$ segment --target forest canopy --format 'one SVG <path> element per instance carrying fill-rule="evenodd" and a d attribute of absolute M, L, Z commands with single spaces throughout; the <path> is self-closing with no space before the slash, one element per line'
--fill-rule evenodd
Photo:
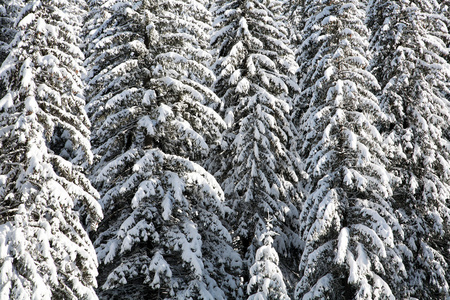
<path fill-rule="evenodd" d="M 263 299 L 450 299 L 450 17 L 448 0 L 141 0 L 0 0 L 0 299 Z"/>

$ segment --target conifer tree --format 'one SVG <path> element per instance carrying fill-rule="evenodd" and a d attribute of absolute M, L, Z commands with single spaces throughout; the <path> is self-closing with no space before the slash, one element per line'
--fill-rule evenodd
<path fill-rule="evenodd" d="M 89 73 L 87 77 L 90 102 L 87 108 L 93 123 L 92 141 L 97 159 L 92 172 L 92 180 L 101 193 L 101 204 L 105 212 L 105 220 L 100 226 L 95 242 L 100 264 L 100 298 L 121 300 L 124 296 L 139 299 L 233 299 L 237 297 L 239 279 L 233 272 L 242 263 L 231 247 L 231 236 L 220 220 L 228 209 L 223 203 L 223 192 L 214 178 L 195 162 L 208 155 L 210 146 L 217 141 L 224 124 L 220 116 L 206 105 L 217 106 L 220 99 L 207 87 L 215 78 L 207 66 L 210 55 L 206 50 L 210 15 L 200 1 L 106 1 L 101 5 L 92 5 L 91 10 L 93 15 L 86 27 L 87 37 L 87 65 Z"/>
<path fill-rule="evenodd" d="M 286 287 L 282 273 L 279 267 L 279 258 L 277 253 L 273 247 L 273 238 L 274 232 L 270 230 L 270 222 L 268 227 L 264 234 L 262 234 L 262 246 L 256 251 L 254 264 L 250 267 L 250 279 L 247 287 L 247 291 L 249 295 L 248 300 L 267 299 L 276 299 L 283 300 L 290 299 L 287 294 Z"/>
<path fill-rule="evenodd" d="M 22 0 L 12 1 L 14 0 L 1 0 L 0 3 L 0 66 L 8 55 L 10 51 L 10 45 L 17 31 L 14 26 L 14 23 L 18 14 L 23 6 Z M 0 82 L 0 100 L 6 93 L 6 86 L 3 86 L 3 82 Z"/>
<path fill-rule="evenodd" d="M 307 108 L 298 123 L 300 135 L 299 151 L 305 163 L 305 170 L 309 176 L 306 186 L 307 197 L 300 214 L 300 234 L 306 245 L 300 261 L 301 279 L 296 288 L 295 298 L 300 299 L 395 299 L 394 287 L 402 285 L 405 270 L 396 247 L 403 237 L 403 232 L 391 206 L 391 185 L 395 177 L 386 170 L 385 150 L 382 143 L 381 135 L 376 126 L 386 120 L 372 91 L 379 88 L 377 81 L 367 70 L 366 50 L 368 45 L 368 31 L 363 22 L 365 17 L 364 6 L 360 1 L 346 1 L 334 0 L 326 1 L 313 0 L 305 2 L 306 21 L 300 46 L 297 52 L 300 69 L 300 102 L 296 109 Z"/>
<path fill-rule="evenodd" d="M 278 256 L 285 259 L 290 265 L 298 254 L 300 246 L 296 231 L 298 227 L 298 208 L 300 204 L 300 196 L 297 185 L 300 172 L 300 163 L 298 157 L 289 150 L 289 142 L 295 142 L 296 134 L 289 118 L 291 95 L 298 87 L 291 78 L 297 69 L 292 52 L 287 45 L 288 41 L 287 31 L 280 16 L 280 3 L 276 1 L 218 1 L 213 8 L 216 14 L 215 29 L 212 39 L 212 46 L 216 49 L 218 57 L 214 67 L 218 77 L 214 86 L 216 92 L 222 99 L 222 112 L 228 125 L 223 135 L 222 143 L 208 163 L 209 168 L 221 183 L 227 202 L 233 210 L 230 216 L 230 225 L 233 229 L 235 242 L 246 262 L 245 268 L 242 272 L 249 293 L 263 293 L 267 299 L 283 299 L 287 297 L 284 280 L 279 270 L 280 268 L 289 279 L 293 274 L 287 265 L 278 264 Z M 273 248 L 268 236 L 271 232 L 275 233 Z M 269 269 L 262 267 L 267 262 L 274 266 Z M 274 282 L 266 285 L 266 280 Z"/>
<path fill-rule="evenodd" d="M 97 299 L 94 289 L 96 285 L 97 261 L 94 248 L 80 220 L 81 216 L 90 230 L 95 228 L 103 215 L 97 200 L 98 194 L 83 173 L 82 164 L 86 165 L 93 160 L 89 142 L 89 121 L 84 110 L 83 87 L 80 75 L 83 71 L 81 64 L 83 55 L 78 47 L 79 40 L 77 36 L 80 27 L 83 1 L 30 1 L 21 12 L 16 23 L 17 36 L 11 45 L 10 52 L 0 69 L 0 76 L 7 93 L 0 101 L 0 299 Z"/>
<path fill-rule="evenodd" d="M 433 18 L 437 27 L 433 27 L 439 30 L 433 30 L 434 33 L 438 35 L 449 49 L 450 47 L 450 34 L 449 30 L 450 26 L 450 0 L 437 0 L 438 5 L 434 5 L 435 14 Z M 450 62 L 450 53 L 441 53 L 449 64 Z"/>
<path fill-rule="evenodd" d="M 372 72 L 378 77 L 382 87 L 380 95 L 381 106 L 388 116 L 388 124 L 385 128 L 386 141 L 392 146 L 389 166 L 401 180 L 394 192 L 395 203 L 401 224 L 405 231 L 405 241 L 401 248 L 408 275 L 406 298 L 429 299 L 444 299 L 449 297 L 449 287 L 450 211 L 448 203 L 450 196 L 450 136 L 448 135 L 450 120 L 448 79 L 450 75 L 450 66 L 445 58 L 450 53 L 443 39 L 448 33 L 445 20 L 442 15 L 436 14 L 440 9 L 435 1 L 375 1 L 371 7 L 369 21 L 375 30 L 370 44 L 375 55 L 372 64 Z"/>
<path fill-rule="evenodd" d="M 9 53 L 9 44 L 15 36 L 16 32 L 14 25 L 15 20 L 23 5 L 22 0 L 1 0 L 0 3 L 0 65 Z"/>

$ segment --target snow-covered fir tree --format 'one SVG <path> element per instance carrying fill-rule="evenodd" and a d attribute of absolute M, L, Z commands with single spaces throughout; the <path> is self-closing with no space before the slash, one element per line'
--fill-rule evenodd
<path fill-rule="evenodd" d="M 377 76 L 382 87 L 380 95 L 381 106 L 388 116 L 388 122 L 384 129 L 385 140 L 393 147 L 389 154 L 390 168 L 402 180 L 394 189 L 395 206 L 405 233 L 405 243 L 400 247 L 408 274 L 407 289 L 404 298 L 431 299 L 448 299 L 449 292 L 450 209 L 448 203 L 450 196 L 450 107 L 448 103 L 450 67 L 445 58 L 449 53 L 446 43 L 442 40 L 448 33 L 444 16 L 436 14 L 440 9 L 436 1 L 374 1 L 371 7 L 369 21 L 374 29 L 371 45 L 374 56 L 372 64 L 372 72 Z"/>
<path fill-rule="evenodd" d="M 0 78 L 6 87 L 6 95 L 0 99 L 0 289 L 0 299 L 98 299 L 95 293 L 97 270 L 97 261 L 94 248 L 80 220 L 81 215 L 89 229 L 95 229 L 102 216 L 101 210 L 97 200 L 98 194 L 84 175 L 81 165 L 86 165 L 93 160 L 89 142 L 89 119 L 84 111 L 83 86 L 80 75 L 83 71 L 81 64 L 83 55 L 78 46 L 80 40 L 76 37 L 80 27 L 84 1 L 49 1 L 29 1 L 17 18 L 15 29 L 18 33 L 11 46 L 9 54 L 0 69 Z"/>
<path fill-rule="evenodd" d="M 91 178 L 101 194 L 101 202 L 106 218 L 99 228 L 95 243 L 100 263 L 99 271 L 100 299 L 122 299 L 127 296 L 136 299 L 237 299 L 239 278 L 235 272 L 241 265 L 240 258 L 231 246 L 231 236 L 220 220 L 228 210 L 223 203 L 223 193 L 215 178 L 194 162 L 208 155 L 210 145 L 216 143 L 225 124 L 221 117 L 208 105 L 217 106 L 220 99 L 207 87 L 214 79 L 214 74 L 207 68 L 211 56 L 207 51 L 210 14 L 200 1 L 141 1 L 92 3 L 90 19 L 86 26 L 88 58 L 86 62 L 89 73 L 87 77 L 90 102 L 87 108 L 93 123 L 92 141 L 96 158 Z"/>
<path fill-rule="evenodd" d="M 301 39 L 300 33 L 303 29 L 305 20 L 303 17 L 303 7 L 304 1 L 290 0 L 284 0 L 280 2 L 282 2 L 280 14 L 284 17 L 284 25 L 288 31 L 289 37 L 289 45 L 291 49 L 295 49 L 297 44 Z M 294 53 L 295 56 L 295 50 Z"/>
<path fill-rule="evenodd" d="M 10 51 L 10 45 L 17 31 L 14 25 L 17 16 L 23 6 L 23 2 L 20 0 L 1 0 L 0 3 L 0 66 L 8 55 Z M 6 85 L 5 87 L 1 81 L 0 84 L 0 99 L 6 94 Z"/>
<path fill-rule="evenodd" d="M 300 262 L 301 281 L 297 284 L 295 297 L 299 299 L 394 299 L 396 286 L 402 286 L 405 270 L 396 246 L 403 237 L 403 232 L 391 206 L 392 184 L 396 178 L 386 170 L 386 156 L 381 135 L 376 126 L 386 120 L 372 91 L 379 89 L 378 81 L 367 70 L 366 50 L 368 45 L 368 31 L 363 22 L 365 16 L 364 5 L 359 1 L 326 0 L 305 1 L 306 21 L 297 57 L 301 72 L 300 84 L 301 92 L 296 109 L 308 108 L 297 123 L 300 137 L 299 151 L 305 163 L 305 170 L 309 176 L 306 187 L 307 197 L 300 214 L 300 234 L 306 244 Z"/>
<path fill-rule="evenodd" d="M 1 0 L 0 3 L 0 66 L 10 51 L 9 44 L 13 39 L 17 31 L 14 26 L 14 23 L 18 14 L 23 6 L 23 1 L 19 0 Z"/>
<path fill-rule="evenodd" d="M 9 53 L 9 44 L 12 40 L 15 35 L 16 31 L 14 28 L 14 23 L 17 15 L 20 10 L 20 3 L 16 3 L 12 1 L 1 0 L 0 3 L 0 65 Z"/>
<path fill-rule="evenodd" d="M 250 279 L 247 288 L 247 292 L 250 296 L 247 298 L 250 300 L 267 299 L 276 299 L 283 300 L 290 299 L 287 294 L 286 285 L 285 286 L 283 275 L 279 267 L 279 257 L 276 251 L 273 247 L 273 237 L 276 233 L 270 230 L 272 225 L 269 223 L 264 233 L 260 236 L 262 244 L 256 252 L 254 264 L 250 268 Z M 262 224 L 261 225 L 266 226 L 266 224 Z"/>
<path fill-rule="evenodd" d="M 295 268 L 291 269 L 293 260 L 299 256 L 300 245 L 297 232 L 298 228 L 298 209 L 300 205 L 300 195 L 297 184 L 300 171 L 300 162 L 295 152 L 289 152 L 290 142 L 295 143 L 296 134 L 289 118 L 292 93 L 297 90 L 297 84 L 292 79 L 297 67 L 292 52 L 288 46 L 288 38 L 283 19 L 279 16 L 280 1 L 217 1 L 212 9 L 215 13 L 215 31 L 211 41 L 217 55 L 217 60 L 214 66 L 217 76 L 214 87 L 217 94 L 223 100 L 221 110 L 227 124 L 221 143 L 208 163 L 209 168 L 222 185 L 227 203 L 232 209 L 229 223 L 234 235 L 235 247 L 240 250 L 246 264 L 243 269 L 244 285 L 251 283 L 248 287 L 248 293 L 263 292 L 265 299 L 282 299 L 287 297 L 284 279 L 281 273 L 269 274 L 268 272 L 279 272 L 280 268 L 288 278 L 295 277 Z M 264 244 L 265 238 L 272 230 L 275 234 L 273 243 Z M 259 266 L 265 261 L 275 265 L 269 269 Z M 267 284 L 266 280 L 272 280 L 272 275 L 276 277 L 273 283 Z M 279 263 L 276 253 L 286 264 Z M 249 277 L 265 279 L 253 280 Z"/>
<path fill-rule="evenodd" d="M 438 5 L 434 5 L 435 11 L 433 19 L 435 23 L 437 20 L 437 26 L 438 30 L 433 30 L 433 32 L 439 36 L 448 48 L 450 48 L 450 31 L 449 33 L 450 27 L 450 0 L 437 0 Z M 448 63 L 450 63 L 450 54 L 448 51 L 446 54 L 442 54 Z"/>

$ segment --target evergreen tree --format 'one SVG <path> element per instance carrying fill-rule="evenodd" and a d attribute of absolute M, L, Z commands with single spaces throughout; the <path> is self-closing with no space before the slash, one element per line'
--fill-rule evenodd
<path fill-rule="evenodd" d="M 450 66 L 445 59 L 449 52 L 446 43 L 441 39 L 448 34 L 444 17 L 435 13 L 440 9 L 435 1 L 374 1 L 370 11 L 370 23 L 375 28 L 371 43 L 374 54 L 372 69 L 382 85 L 380 96 L 381 105 L 388 117 L 388 125 L 385 129 L 386 139 L 393 148 L 390 154 L 390 168 L 402 179 L 394 191 L 395 203 L 402 226 L 405 231 L 405 243 L 401 248 L 408 274 L 408 283 L 406 297 L 414 297 L 420 299 L 444 299 L 449 297 L 449 289 L 450 209 L 448 203 L 450 196 L 450 138 L 449 134 L 450 114 L 448 98 L 448 83 L 450 72 Z"/>
<path fill-rule="evenodd" d="M 1 0 L 0 3 L 0 66 L 10 51 L 9 44 L 15 36 L 16 32 L 14 25 L 15 19 L 23 5 L 22 1 L 5 0 Z"/>
<path fill-rule="evenodd" d="M 300 0 L 284 0 L 282 6 L 282 15 L 286 18 L 284 22 L 286 27 L 289 32 L 289 45 L 291 49 L 296 49 L 301 39 L 300 34 L 305 24 L 305 18 L 303 17 L 304 13 L 303 11 L 304 7 L 304 1 Z"/>
<path fill-rule="evenodd" d="M 100 225 L 95 244 L 100 262 L 99 295 L 106 299 L 121 299 L 126 296 L 138 299 L 232 299 L 237 297 L 239 278 L 232 272 L 242 263 L 231 247 L 231 236 L 220 220 L 228 209 L 223 203 L 223 192 L 214 178 L 195 162 L 208 155 L 210 145 L 216 142 L 224 125 L 223 119 L 207 105 L 217 106 L 220 99 L 206 86 L 215 79 L 207 64 L 211 56 L 206 50 L 210 15 L 201 2 L 195 1 L 106 1 L 91 7 L 92 16 L 86 27 L 89 76 L 87 77 L 90 102 L 87 108 L 93 123 L 92 141 L 97 159 L 92 172 L 92 179 L 101 194 L 100 202 L 105 212 L 105 221 Z"/>
<path fill-rule="evenodd" d="M 300 172 L 300 162 L 295 153 L 289 151 L 289 142 L 295 142 L 296 134 L 289 118 L 291 94 L 298 88 L 295 82 L 291 79 L 297 67 L 292 53 L 287 44 L 287 31 L 283 24 L 285 20 L 280 17 L 280 1 L 218 1 L 213 8 L 216 14 L 215 29 L 212 39 L 212 45 L 216 49 L 218 57 L 214 67 L 218 77 L 214 86 L 216 93 L 223 99 L 222 112 L 228 125 L 223 135 L 222 143 L 208 163 L 210 169 L 222 184 L 227 202 L 233 210 L 229 220 L 234 233 L 235 247 L 239 249 L 246 262 L 246 268 L 241 271 L 246 285 L 249 279 L 248 293 L 263 292 L 266 299 L 282 299 L 287 297 L 284 280 L 279 272 L 280 268 L 289 279 L 295 274 L 290 269 L 293 260 L 299 255 L 300 245 L 297 233 L 298 208 L 300 204 L 300 196 L 297 185 Z M 272 231 L 276 233 L 273 244 L 265 238 Z M 274 266 L 267 269 L 261 266 L 264 261 Z M 277 254 L 288 263 L 279 265 Z M 266 279 L 270 281 L 273 276 L 277 278 L 266 286 Z"/>
<path fill-rule="evenodd" d="M 15 19 L 23 6 L 22 1 L 2 0 L 0 2 L 0 66 L 8 55 L 10 51 L 10 45 L 17 31 L 14 26 Z M 6 93 L 6 85 L 5 87 L 1 81 L 0 83 L 0 100 Z"/>
<path fill-rule="evenodd" d="M 447 47 L 450 48 L 450 34 L 449 30 L 450 26 L 450 0 L 437 0 L 438 5 L 434 5 L 435 11 L 436 9 L 433 19 L 435 21 L 434 23 L 438 26 L 434 28 L 439 30 L 431 30 L 440 37 Z M 444 57 L 449 64 L 450 62 L 450 53 L 449 52 L 440 54 L 445 56 Z"/>
<path fill-rule="evenodd" d="M 11 45 L 10 52 L 0 69 L 0 77 L 6 88 L 6 94 L 0 101 L 0 275 L 0 299 L 97 299 L 94 290 L 96 286 L 97 260 L 93 246 L 80 220 L 80 216 L 87 217 L 86 222 L 90 229 L 95 229 L 103 214 L 97 201 L 98 194 L 84 175 L 81 166 L 93 161 L 89 140 L 89 121 L 84 111 L 83 86 L 79 75 L 84 71 L 80 64 L 84 57 L 77 45 L 83 5 L 83 1 L 30 1 L 21 12 L 16 22 L 18 34 Z"/>
<path fill-rule="evenodd" d="M 297 53 L 302 76 L 300 81 L 301 89 L 300 100 L 304 102 L 296 107 L 308 107 L 298 122 L 301 144 L 299 150 L 309 177 L 306 186 L 307 198 L 300 214 L 300 234 L 306 244 L 300 263 L 301 281 L 297 284 L 295 297 L 305 299 L 394 299 L 395 287 L 402 285 L 405 269 L 396 247 L 403 237 L 403 232 L 391 206 L 391 184 L 396 178 L 386 170 L 386 156 L 381 135 L 375 126 L 385 120 L 373 91 L 379 88 L 377 81 L 367 70 L 366 50 L 368 45 L 368 31 L 363 22 L 365 17 L 364 6 L 360 1 L 322 0 L 312 0 L 305 3 L 306 22 L 302 34 L 302 40 Z"/>
<path fill-rule="evenodd" d="M 279 258 L 277 253 L 273 247 L 273 240 L 272 236 L 276 233 L 270 230 L 270 222 L 266 232 L 261 236 L 263 245 L 256 251 L 254 264 L 250 267 L 250 279 L 247 287 L 247 291 L 249 295 L 248 300 L 267 299 L 277 299 L 282 300 L 291 299 L 287 296 L 287 292 L 282 273 L 278 266 L 279 262 Z"/>

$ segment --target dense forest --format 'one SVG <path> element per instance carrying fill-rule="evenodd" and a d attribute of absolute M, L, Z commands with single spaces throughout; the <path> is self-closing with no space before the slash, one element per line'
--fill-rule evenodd
<path fill-rule="evenodd" d="M 247 299 L 251 300 L 322 299 L 450 299 L 450 2 L 441 0 L 0 0 L 0 299 L 134 299 Z"/>

